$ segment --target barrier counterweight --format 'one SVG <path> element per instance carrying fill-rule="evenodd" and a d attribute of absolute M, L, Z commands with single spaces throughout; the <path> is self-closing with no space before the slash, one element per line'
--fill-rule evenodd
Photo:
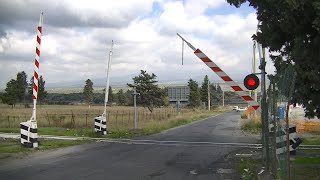
<path fill-rule="evenodd" d="M 281 126 L 279 130 L 277 131 L 276 132 L 276 154 L 282 154 L 286 152 L 287 152 L 286 143 L 286 126 Z M 291 155 L 295 155 L 296 153 L 296 149 L 301 143 L 302 142 L 300 138 L 298 136 L 297 138 L 296 127 L 295 125 L 289 125 L 289 137 L 290 143 L 289 150 Z M 273 133 L 274 131 L 273 125 L 271 123 L 269 126 L 269 131 Z"/>
<path fill-rule="evenodd" d="M 31 147 L 33 148 L 38 147 L 38 140 L 37 127 L 36 123 L 28 121 L 29 122 L 24 122 L 20 123 L 21 144 L 26 146 L 27 147 Z"/>
<path fill-rule="evenodd" d="M 99 117 L 95 117 L 94 121 L 95 120 L 94 126 L 95 128 L 95 132 L 101 133 L 101 134 L 105 135 L 107 134 L 106 119 L 106 118 L 102 116 L 97 116 Z"/>

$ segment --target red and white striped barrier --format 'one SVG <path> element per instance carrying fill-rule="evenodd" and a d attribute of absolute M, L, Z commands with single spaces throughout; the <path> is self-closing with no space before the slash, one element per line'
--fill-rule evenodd
<path fill-rule="evenodd" d="M 43 14 L 41 11 L 39 23 L 37 29 L 37 39 L 34 63 L 33 84 L 33 92 L 32 96 L 33 102 L 33 110 L 31 119 L 29 121 L 20 123 L 21 144 L 26 146 L 29 147 L 38 147 L 38 136 L 37 131 L 36 110 L 36 104 L 38 92 L 38 88 L 39 68 L 40 51 L 41 43 L 42 27 L 43 21 Z"/>
<path fill-rule="evenodd" d="M 34 64 L 34 68 L 33 83 L 33 93 L 32 98 L 33 100 L 37 99 L 38 89 L 38 77 L 39 65 L 40 53 L 41 41 L 42 29 L 42 25 L 43 13 L 41 13 L 38 27 L 37 28 L 37 39 L 36 48 Z"/>
<path fill-rule="evenodd" d="M 197 49 L 194 47 L 182 37 L 178 34 L 177 34 L 190 48 L 194 50 L 194 54 L 200 59 L 214 72 L 227 84 L 244 100 L 253 108 L 260 111 L 260 104 L 252 99 L 247 93 L 246 91 L 245 91 L 235 82 L 220 68 L 207 56 L 199 49 Z"/>

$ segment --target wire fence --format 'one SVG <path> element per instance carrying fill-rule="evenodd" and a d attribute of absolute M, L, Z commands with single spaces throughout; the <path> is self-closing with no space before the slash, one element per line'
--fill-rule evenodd
<path fill-rule="evenodd" d="M 102 111 L 95 111 L 97 112 L 87 111 L 79 112 L 75 113 L 72 109 L 69 113 L 50 113 L 50 111 L 42 111 L 42 113 L 37 113 L 37 123 L 39 127 L 53 127 L 76 128 L 92 128 L 94 124 L 94 118 L 101 115 Z M 180 112 L 176 112 L 176 110 L 172 108 L 171 109 L 157 109 L 152 112 L 143 110 L 137 111 L 137 121 L 139 128 L 143 128 L 144 124 L 154 121 L 165 121 L 190 111 L 186 109 L 181 109 Z M 108 129 L 125 130 L 132 129 L 133 125 L 134 113 L 132 110 L 116 110 L 107 112 L 107 117 Z M 26 114 L 22 115 L 18 115 L 6 114 L 0 113 L 0 128 L 19 128 L 19 124 L 30 119 Z"/>
<path fill-rule="evenodd" d="M 271 79 L 270 85 L 268 89 L 267 99 L 268 111 L 268 125 L 267 129 L 269 129 L 268 134 L 268 142 L 270 150 L 267 159 L 268 163 L 271 167 L 271 171 L 274 175 L 278 174 L 281 179 L 288 179 L 290 175 L 290 161 L 289 157 L 287 153 L 288 149 L 286 140 L 286 136 L 284 132 L 287 120 L 289 122 L 289 112 L 290 101 L 294 88 L 295 79 L 295 75 L 294 70 L 292 66 L 288 66 L 279 77 L 278 82 L 273 76 Z"/>

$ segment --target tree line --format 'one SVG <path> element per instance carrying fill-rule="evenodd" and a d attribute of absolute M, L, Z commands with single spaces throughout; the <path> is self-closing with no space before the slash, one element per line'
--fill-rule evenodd
<path fill-rule="evenodd" d="M 131 88 L 131 89 L 124 92 L 121 88 L 115 95 L 110 85 L 109 89 L 108 103 L 115 103 L 121 105 L 133 105 L 133 89 L 135 88 L 137 93 L 140 93 L 137 97 L 137 104 L 147 108 L 152 112 L 154 107 L 167 106 L 169 105 L 169 100 L 167 90 L 167 88 L 161 88 L 158 86 L 156 78 L 157 77 L 154 73 L 149 74 L 145 71 L 141 70 L 139 75 L 133 78 L 133 83 L 128 83 L 127 86 Z M 195 108 L 201 106 L 204 102 L 208 107 L 208 87 L 211 101 L 212 102 L 218 103 L 222 102 L 222 98 L 223 94 L 221 87 L 219 85 L 215 85 L 209 82 L 208 76 L 206 75 L 200 88 L 199 83 L 193 79 L 189 79 L 188 84 L 190 91 L 188 106 Z M 91 80 L 87 79 L 84 86 L 83 93 L 85 97 L 86 103 L 103 103 L 104 98 L 102 94 L 97 99 L 97 94 L 93 93 L 93 84 Z M 241 98 L 233 92 L 226 92 L 225 95 L 226 102 L 242 102 Z"/>
<path fill-rule="evenodd" d="M 139 75 L 132 78 L 133 82 L 127 84 L 128 88 L 127 90 L 121 89 L 116 92 L 115 93 L 113 88 L 109 85 L 108 94 L 108 104 L 124 105 L 133 106 L 133 98 L 134 88 L 139 95 L 137 97 L 137 105 L 139 105 L 147 108 L 152 112 L 155 107 L 168 106 L 169 102 L 167 88 L 160 88 L 158 85 L 157 76 L 152 73 L 150 74 L 143 70 L 141 70 Z M 104 93 L 95 93 L 92 80 L 87 79 L 81 93 L 72 93 L 68 94 L 56 93 L 48 93 L 45 89 L 45 82 L 42 76 L 40 75 L 38 89 L 38 100 L 40 105 L 44 103 L 49 104 L 81 104 L 85 103 L 89 105 L 94 104 L 103 104 L 105 97 L 105 88 L 103 91 Z M 30 83 L 27 82 L 27 74 L 23 71 L 18 73 L 16 79 L 12 79 L 8 82 L 4 93 L 0 95 L 2 102 L 11 106 L 14 107 L 16 103 L 26 104 L 31 103 L 33 78 L 30 79 Z M 200 88 L 198 81 L 191 79 L 187 82 L 190 89 L 189 102 L 189 107 L 195 108 L 201 106 L 205 102 L 207 107 L 208 97 L 208 89 L 209 87 L 211 102 L 221 103 L 222 99 L 222 91 L 219 85 L 210 84 L 209 81 L 208 76 L 206 75 Z M 229 100 L 241 101 L 234 92 L 225 92 L 225 99 L 231 101 Z"/>
<path fill-rule="evenodd" d="M 16 78 L 17 79 L 11 79 L 6 85 L 5 92 L 0 94 L 0 98 L 3 104 L 4 103 L 10 105 L 13 107 L 18 103 L 23 104 L 27 106 L 28 102 L 32 102 L 33 86 L 33 76 L 30 80 L 28 84 L 26 72 L 22 71 L 17 73 Z M 48 93 L 45 90 L 45 82 L 42 76 L 39 77 L 38 86 L 38 94 L 37 98 L 39 103 L 41 104 L 46 98 Z"/>
<path fill-rule="evenodd" d="M 190 89 L 189 102 L 188 106 L 193 107 L 198 107 L 204 104 L 208 107 L 208 101 L 209 95 L 208 97 L 208 92 L 209 90 L 210 98 L 210 103 L 211 101 L 210 107 L 213 103 L 216 104 L 221 104 L 223 100 L 223 92 L 220 86 L 217 84 L 210 83 L 207 75 L 205 75 L 204 79 L 200 87 L 198 82 L 192 79 L 189 79 L 188 84 L 188 85 Z M 234 92 L 224 92 L 224 95 L 225 103 L 234 103 L 245 102 Z"/>
<path fill-rule="evenodd" d="M 122 88 L 115 94 L 114 94 L 111 86 L 109 87 L 108 91 L 108 103 L 115 103 L 121 105 L 132 105 L 133 103 L 132 97 L 134 92 L 133 89 L 135 89 L 137 93 L 139 93 L 136 100 L 137 104 L 147 108 L 152 112 L 154 107 L 168 106 L 168 100 L 166 90 L 165 88 L 160 88 L 157 83 L 156 76 L 155 74 L 148 74 L 145 70 L 141 70 L 139 75 L 133 78 L 133 83 L 129 83 L 126 85 L 130 88 L 125 93 Z M 90 105 L 95 100 L 93 90 L 93 83 L 90 79 L 86 79 L 83 91 L 84 98 L 86 103 Z M 104 101 L 104 96 L 98 99 L 102 100 L 102 104 Z"/>

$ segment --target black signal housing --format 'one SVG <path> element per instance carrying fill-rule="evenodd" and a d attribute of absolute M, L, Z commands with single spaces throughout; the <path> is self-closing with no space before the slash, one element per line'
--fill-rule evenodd
<path fill-rule="evenodd" d="M 247 75 L 244 79 L 244 86 L 249 90 L 254 90 L 259 86 L 260 82 L 259 78 L 254 74 L 251 74 Z"/>

